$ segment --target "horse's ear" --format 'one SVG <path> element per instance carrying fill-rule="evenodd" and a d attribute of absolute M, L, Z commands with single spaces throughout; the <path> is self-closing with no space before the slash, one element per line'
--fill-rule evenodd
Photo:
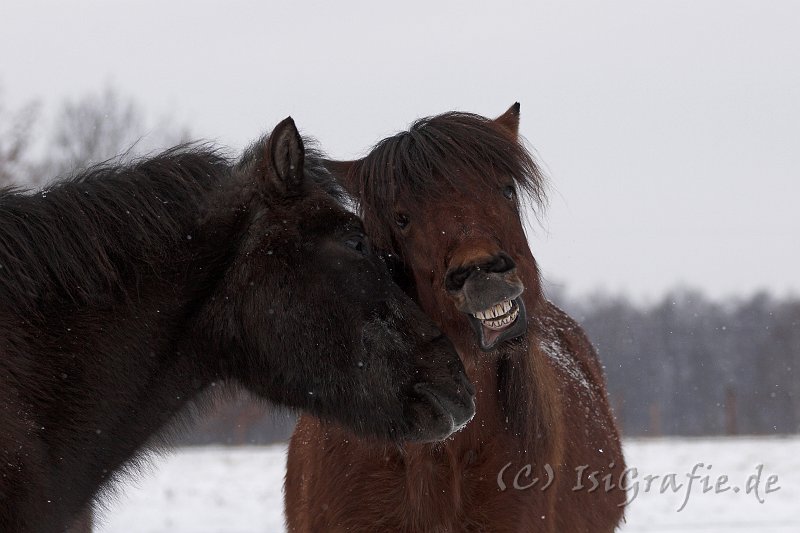
<path fill-rule="evenodd" d="M 350 194 L 358 198 L 361 191 L 358 189 L 360 188 L 357 177 L 357 168 L 361 160 L 347 161 L 326 160 L 324 162 L 325 168 L 329 171 L 340 185 Z"/>
<path fill-rule="evenodd" d="M 500 125 L 514 135 L 514 138 L 518 137 L 520 114 L 520 102 L 515 102 L 508 110 L 494 120 L 494 122 Z"/>
<path fill-rule="evenodd" d="M 291 194 L 300 190 L 304 176 L 304 163 L 305 151 L 303 141 L 292 118 L 288 117 L 276 126 L 270 135 L 267 148 L 266 159 L 269 169 L 266 176 L 270 186 L 284 194 Z"/>

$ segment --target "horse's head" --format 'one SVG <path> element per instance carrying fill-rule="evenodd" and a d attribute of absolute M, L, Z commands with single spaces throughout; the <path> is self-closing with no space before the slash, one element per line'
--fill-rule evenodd
<path fill-rule="evenodd" d="M 233 354 L 227 360 L 228 374 L 265 398 L 344 424 L 359 434 L 426 441 L 442 439 L 466 423 L 474 415 L 474 390 L 450 341 L 395 283 L 366 237 L 361 221 L 337 201 L 333 181 L 313 154 L 308 152 L 290 117 L 277 126 L 270 136 L 250 148 L 235 169 L 233 178 L 239 185 L 237 192 L 222 195 L 215 212 L 229 210 L 232 230 L 221 232 L 238 239 L 208 320 Z"/>
<path fill-rule="evenodd" d="M 364 159 L 352 162 L 328 162 L 346 188 L 360 199 L 367 230 L 379 246 L 396 253 L 411 273 L 420 303 L 454 339 L 452 332 L 469 327 L 482 351 L 493 351 L 505 342 L 523 336 L 527 331 L 526 300 L 532 309 L 540 299 L 539 276 L 527 242 L 520 216 L 520 197 L 528 192 L 538 199 L 542 197 L 542 178 L 533 160 L 518 139 L 519 104 L 515 105 L 494 121 L 464 113 L 450 113 L 418 121 L 411 129 L 381 142 Z"/>

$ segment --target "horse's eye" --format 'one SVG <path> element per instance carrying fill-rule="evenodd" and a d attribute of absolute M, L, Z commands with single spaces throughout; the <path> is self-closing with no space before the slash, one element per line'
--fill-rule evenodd
<path fill-rule="evenodd" d="M 406 229 L 410 222 L 410 220 L 408 216 L 404 214 L 400 213 L 399 212 L 396 216 L 395 221 L 399 228 L 402 229 Z"/>
<path fill-rule="evenodd" d="M 516 191 L 513 185 L 509 185 L 503 188 L 503 193 L 504 197 L 510 200 L 514 199 L 516 195 Z"/>
<path fill-rule="evenodd" d="M 363 255 L 367 255 L 369 251 L 369 248 L 364 235 L 353 235 L 349 237 L 344 241 L 345 245 L 355 250 Z"/>

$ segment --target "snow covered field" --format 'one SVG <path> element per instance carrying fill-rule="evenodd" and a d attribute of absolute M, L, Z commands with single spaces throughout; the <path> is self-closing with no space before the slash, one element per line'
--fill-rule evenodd
<path fill-rule="evenodd" d="M 628 439 L 624 446 L 629 466 L 637 467 L 638 493 L 629 508 L 622 533 L 724 532 L 745 531 L 764 533 L 797 533 L 800 526 L 800 437 L 782 438 Z M 153 468 L 130 481 L 116 497 L 107 502 L 108 510 L 102 517 L 98 530 L 105 533 L 139 532 L 144 533 L 281 532 L 283 528 L 281 489 L 285 465 L 285 446 L 232 448 L 187 448 L 151 461 Z M 703 494 L 703 477 L 694 480 L 688 498 L 686 494 L 687 477 L 694 469 L 698 476 L 710 475 L 709 484 L 713 490 Z M 663 477 L 675 473 L 675 482 L 684 486 L 677 492 L 660 493 Z M 757 465 L 762 465 L 758 495 L 746 491 L 748 478 L 758 473 Z M 715 494 L 714 485 L 722 475 L 728 476 L 727 491 Z M 659 476 L 646 491 L 646 475 Z M 772 492 L 765 492 L 771 475 L 777 476 L 770 485 Z"/>

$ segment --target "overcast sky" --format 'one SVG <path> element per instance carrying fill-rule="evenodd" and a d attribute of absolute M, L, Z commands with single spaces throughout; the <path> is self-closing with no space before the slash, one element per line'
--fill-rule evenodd
<path fill-rule="evenodd" d="M 551 203 L 541 226 L 532 227 L 530 243 L 547 279 L 577 294 L 600 289 L 652 299 L 677 284 L 699 287 L 716 296 L 749 294 L 760 288 L 800 293 L 800 1 L 662 1 L 504 2 L 469 1 L 337 2 L 190 1 L 55 2 L 3 0 L 0 6 L 0 79 L 7 104 L 16 105 L 35 97 L 53 107 L 63 99 L 98 90 L 110 82 L 156 115 L 170 114 L 199 135 L 238 149 L 289 114 L 334 157 L 358 156 L 379 139 L 407 127 L 414 118 L 456 109 L 497 116 L 516 100 L 522 102 L 522 132 L 545 165 L 551 180 Z"/>

